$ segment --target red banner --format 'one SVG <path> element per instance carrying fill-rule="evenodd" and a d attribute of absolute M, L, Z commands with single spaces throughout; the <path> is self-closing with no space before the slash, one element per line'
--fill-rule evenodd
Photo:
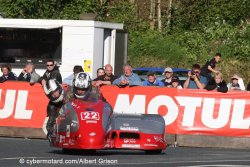
<path fill-rule="evenodd" d="M 40 84 L 36 84 L 32 86 L 26 82 L 6 82 L 0 84 L 0 126 L 18 127 L 37 128 L 42 128 L 44 122 L 47 115 L 46 108 L 47 108 L 48 100 Z"/>
<path fill-rule="evenodd" d="M 168 88 L 150 87 L 134 87 L 120 88 L 113 86 L 104 86 L 101 90 L 107 100 L 113 107 L 115 112 L 120 113 L 134 113 L 159 114 L 163 116 L 165 120 L 167 133 L 176 134 L 199 134 L 225 136 L 240 136 L 249 137 L 250 135 L 249 131 L 250 125 L 250 96 L 248 91 L 234 91 L 226 93 L 221 93 L 213 91 L 197 90 Z"/>
<path fill-rule="evenodd" d="M 103 86 L 101 90 L 107 100 L 113 107 L 115 112 L 122 113 L 134 113 L 159 114 L 163 116 L 165 120 L 167 133 L 176 134 L 199 134 L 223 136 L 233 136 L 250 137 L 250 94 L 246 91 L 234 91 L 226 93 L 210 92 L 203 90 L 197 90 L 179 89 L 159 87 L 135 87 L 119 88 L 115 86 Z M 44 93 L 40 84 L 30 86 L 29 83 L 23 82 L 6 82 L 0 84 L 0 126 L 2 126 L 36 128 L 42 128 L 46 115 L 46 111 L 48 100 Z"/>

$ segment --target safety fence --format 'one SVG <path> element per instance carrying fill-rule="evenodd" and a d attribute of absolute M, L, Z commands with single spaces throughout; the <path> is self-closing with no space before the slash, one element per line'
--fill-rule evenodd
<path fill-rule="evenodd" d="M 151 87 L 130 87 L 122 88 L 105 86 L 101 89 L 108 102 L 112 105 L 115 111 L 121 113 L 131 113 L 154 114 L 159 114 L 164 117 L 166 125 L 166 133 L 175 134 L 191 134 L 223 136 L 234 136 L 249 137 L 250 135 L 249 131 L 250 125 L 250 95 L 248 91 L 231 91 L 226 93 L 222 93 L 214 91 L 199 90 L 183 89 Z"/>
<path fill-rule="evenodd" d="M 155 114 L 161 114 L 165 120 L 167 134 L 177 134 L 181 138 L 186 135 L 189 136 L 198 136 L 204 140 L 204 137 L 209 136 L 215 137 L 222 136 L 224 142 L 226 136 L 231 136 L 230 140 L 234 138 L 245 140 L 250 136 L 250 94 L 246 91 L 230 91 L 226 93 L 221 93 L 214 91 L 181 89 L 158 87 L 133 87 L 119 88 L 116 86 L 102 86 L 101 91 L 106 99 L 117 113 Z M 45 136 L 44 127 L 47 114 L 46 111 L 48 100 L 44 93 L 40 84 L 36 84 L 32 86 L 25 82 L 13 82 L 0 83 L 0 136 L 17 136 L 32 137 Z M 32 131 L 37 132 L 42 134 L 32 135 Z M 216 142 L 217 139 L 212 139 Z M 21 129 L 21 131 L 16 129 Z"/>

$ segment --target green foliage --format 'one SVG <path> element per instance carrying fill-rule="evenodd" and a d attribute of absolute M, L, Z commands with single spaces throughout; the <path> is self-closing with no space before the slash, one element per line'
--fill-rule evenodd
<path fill-rule="evenodd" d="M 83 13 L 94 12 L 95 10 L 95 5 L 93 0 L 70 0 L 72 1 L 64 0 L 7 0 L 9 1 L 4 0 L 0 0 L 1 7 L 0 9 L 8 16 L 6 17 L 15 18 L 34 18 L 45 19 L 43 18 L 52 19 L 61 19 L 59 18 L 68 19 L 77 19 L 79 18 L 79 14 Z"/>
<path fill-rule="evenodd" d="M 186 30 L 191 29 L 201 29 L 205 27 L 226 23 L 233 25 L 237 25 L 246 19 L 250 17 L 250 1 L 248 0 L 201 0 L 197 1 L 193 0 L 177 0 L 173 8 L 174 13 L 173 26 L 178 29 L 182 29 Z"/>
<path fill-rule="evenodd" d="M 123 1 L 123 0 L 119 2 L 114 6 L 109 7 L 109 14 L 107 22 L 108 21 L 117 22 L 121 22 L 125 24 L 125 28 L 128 29 L 128 28 L 135 29 L 136 24 L 134 24 L 136 21 L 136 17 L 134 17 L 136 13 L 135 7 L 128 2 L 129 1 Z"/>
<path fill-rule="evenodd" d="M 202 65 L 208 60 L 212 58 L 216 52 L 222 53 L 222 61 L 219 68 L 228 78 L 230 74 L 237 72 L 246 77 L 250 77 L 250 71 L 248 63 L 250 56 L 250 27 L 247 23 L 250 17 L 250 0 L 174 0 L 171 11 L 171 24 L 167 25 L 168 18 L 166 10 L 167 6 L 163 6 L 165 1 L 162 1 L 162 22 L 164 27 L 162 32 L 153 31 L 149 30 L 149 22 L 147 14 L 149 9 L 149 1 L 135 0 L 133 4 L 128 0 L 34 0 L 0 0 L 0 12 L 2 12 L 9 18 L 23 18 L 56 19 L 78 19 L 80 14 L 85 13 L 94 13 L 98 14 L 98 20 L 102 21 L 117 22 L 124 23 L 124 27 L 129 33 L 129 60 L 132 65 L 136 67 L 143 66 L 166 66 L 190 68 L 192 64 L 197 63 Z M 158 26 L 156 21 L 155 27 Z M 144 12 L 144 16 L 140 15 Z"/>
<path fill-rule="evenodd" d="M 141 32 L 147 31 L 149 28 L 148 24 L 146 22 L 139 18 L 137 16 L 135 5 L 131 4 L 128 0 L 120 0 L 118 1 L 114 1 L 117 2 L 113 5 L 109 6 L 105 6 L 106 10 L 106 16 L 102 15 L 99 13 L 102 17 L 100 17 L 100 20 L 108 21 L 109 22 L 124 23 L 124 28 L 130 32 L 137 31 L 139 30 Z"/>
<path fill-rule="evenodd" d="M 130 60 L 132 63 L 134 59 L 139 61 L 146 58 L 147 59 L 151 57 L 152 57 L 159 60 L 161 59 L 165 60 L 159 63 L 161 64 L 155 64 L 151 62 L 152 65 L 157 66 L 176 66 L 176 67 L 184 65 L 182 61 L 175 61 L 178 60 L 185 60 L 186 51 L 184 47 L 183 49 L 178 43 L 176 43 L 174 39 L 164 36 L 161 34 L 153 31 L 149 31 L 144 34 L 139 36 L 134 37 L 130 40 L 129 49 Z M 147 62 L 144 66 L 148 66 Z M 137 65 L 138 61 L 135 65 Z"/>
<path fill-rule="evenodd" d="M 129 59 L 132 64 L 137 67 L 148 66 L 156 67 L 157 66 L 164 67 L 169 66 L 176 67 L 191 68 L 192 64 L 197 63 L 204 65 L 206 61 L 210 59 L 219 51 L 222 55 L 222 61 L 218 67 L 220 71 L 222 71 L 226 79 L 230 78 L 232 74 L 237 73 L 243 77 L 247 82 L 250 75 L 249 67 L 248 63 L 250 59 L 250 26 L 243 25 L 237 26 L 226 24 L 216 26 L 212 26 L 202 31 L 200 30 L 186 31 L 181 33 L 177 32 L 164 36 L 160 33 L 153 31 L 149 31 L 142 33 L 132 33 L 132 37 L 130 37 L 129 50 Z"/>

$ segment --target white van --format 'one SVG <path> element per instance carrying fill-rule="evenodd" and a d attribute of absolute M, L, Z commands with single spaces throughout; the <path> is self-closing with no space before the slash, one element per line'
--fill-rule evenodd
<path fill-rule="evenodd" d="M 96 70 L 106 64 L 111 64 L 114 68 L 114 73 L 118 75 L 122 72 L 122 65 L 127 62 L 127 34 L 123 29 L 123 24 L 111 23 L 86 20 L 53 20 L 31 19 L 0 19 L 0 64 L 9 63 L 12 65 L 13 72 L 19 75 L 26 63 L 31 62 L 35 64 L 39 74 L 42 75 L 46 69 L 45 64 L 47 59 L 54 59 L 60 67 L 62 78 L 64 78 L 73 73 L 73 65 L 82 65 L 83 69 L 87 72 L 94 78 L 96 77 Z"/>

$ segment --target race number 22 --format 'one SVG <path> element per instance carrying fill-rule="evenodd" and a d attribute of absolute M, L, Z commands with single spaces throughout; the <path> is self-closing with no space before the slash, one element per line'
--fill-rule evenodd
<path fill-rule="evenodd" d="M 99 120 L 100 118 L 99 113 L 98 112 L 90 111 L 92 112 L 87 111 L 86 112 L 82 112 L 81 115 L 81 119 L 84 120 Z"/>

